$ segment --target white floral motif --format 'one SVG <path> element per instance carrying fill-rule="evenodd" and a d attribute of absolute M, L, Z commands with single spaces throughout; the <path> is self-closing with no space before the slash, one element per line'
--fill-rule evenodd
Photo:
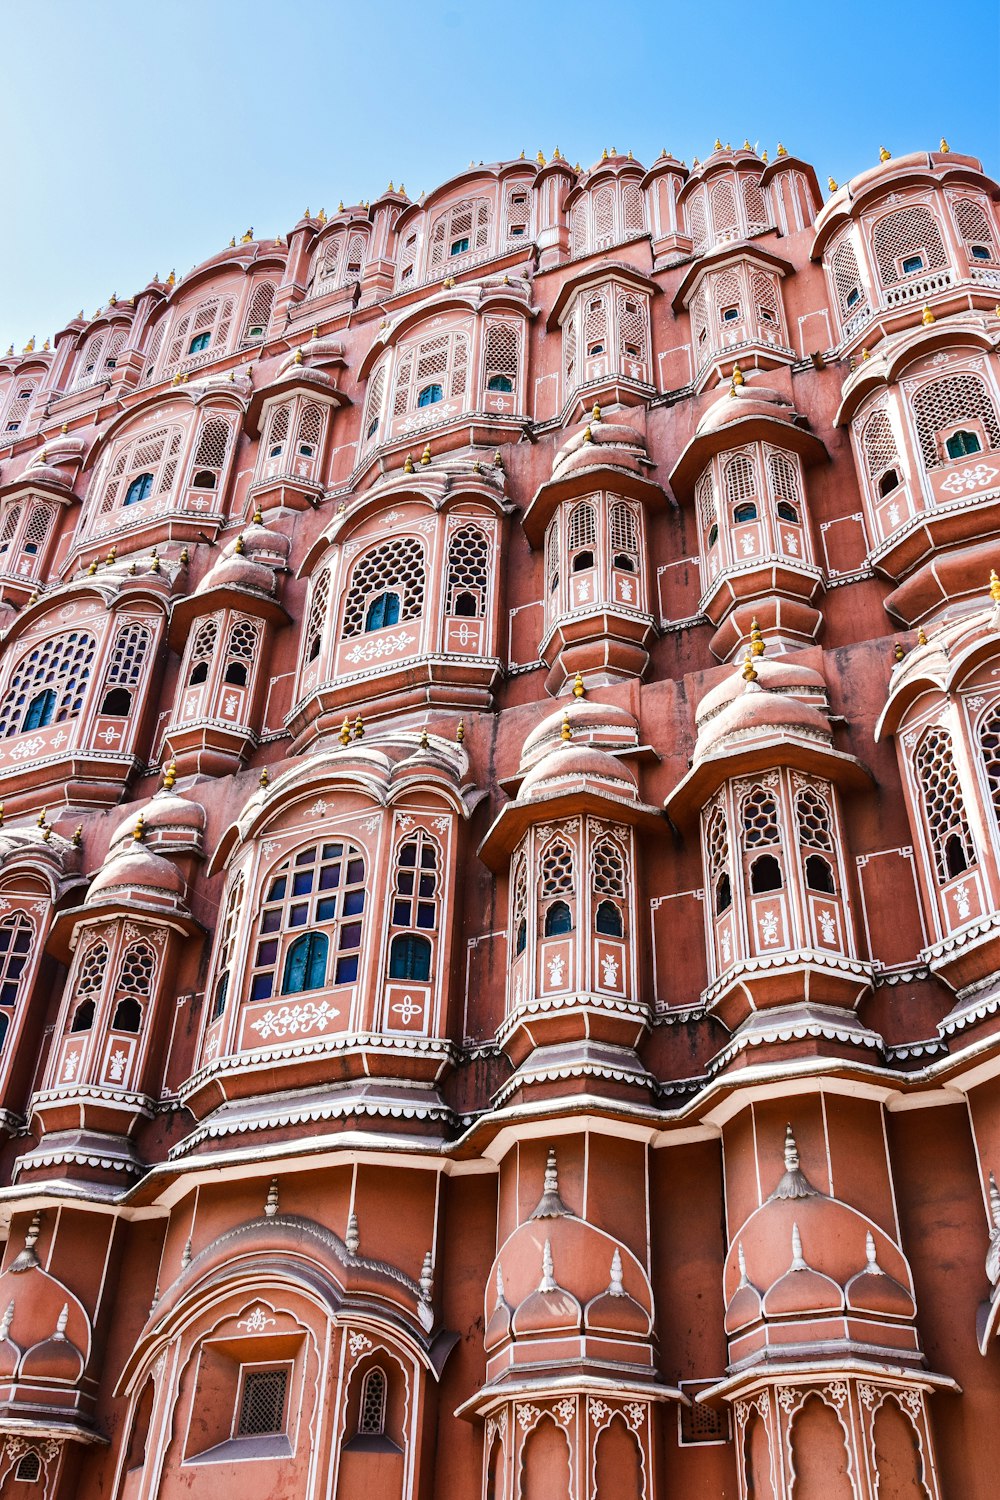
<path fill-rule="evenodd" d="M 522 1003 L 523 997 L 523 975 L 519 972 L 516 979 L 513 1002 L 515 1009 L 519 1007 Z"/>
<path fill-rule="evenodd" d="M 575 1414 L 576 1408 L 576 1402 L 570 1398 L 566 1398 L 556 1403 L 554 1408 L 558 1421 L 564 1426 L 569 1424 Z"/>
<path fill-rule="evenodd" d="M 309 1001 L 295 1005 L 281 1005 L 276 1010 L 268 1009 L 251 1027 L 264 1040 L 272 1036 L 281 1037 L 309 1032 L 314 1029 L 324 1031 L 339 1014 L 339 1010 L 327 1001 L 318 1002 Z"/>
<path fill-rule="evenodd" d="M 414 1001 L 411 995 L 407 994 L 402 1002 L 393 1004 L 391 1008 L 393 1013 L 399 1015 L 402 1023 L 406 1025 L 416 1016 L 422 1015 L 423 1005 Z"/>
<path fill-rule="evenodd" d="M 610 1408 L 605 1402 L 597 1398 L 593 1398 L 588 1402 L 590 1415 L 593 1422 L 599 1426 L 603 1426 L 607 1420 L 610 1414 Z"/>
<path fill-rule="evenodd" d="M 752 555 L 756 550 L 756 541 L 754 535 L 745 532 L 741 539 L 741 545 L 744 555 Z"/>
<path fill-rule="evenodd" d="M 969 467 L 951 474 L 941 485 L 941 489 L 952 495 L 956 495 L 981 488 L 996 477 L 998 471 L 979 462 L 974 468 Z"/>
<path fill-rule="evenodd" d="M 206 1057 L 208 1061 L 213 1060 L 219 1051 L 220 1041 L 220 1037 L 217 1033 L 210 1042 L 206 1052 Z"/>
<path fill-rule="evenodd" d="M 348 1340 L 351 1357 L 356 1359 L 362 1352 L 369 1350 L 373 1347 L 371 1340 L 367 1338 L 364 1334 L 357 1332 L 353 1332 L 348 1335 Z"/>
<path fill-rule="evenodd" d="M 96 736 L 110 747 L 116 741 L 121 738 L 121 733 L 112 726 L 108 726 L 104 731 Z"/>
<path fill-rule="evenodd" d="M 528 1403 L 517 1405 L 516 1416 L 522 1432 L 526 1432 L 533 1423 L 541 1416 L 540 1409 Z"/>
<path fill-rule="evenodd" d="M 953 895 L 959 917 L 966 920 L 971 912 L 971 905 L 967 887 L 967 882 L 963 881 L 953 889 Z"/>
<path fill-rule="evenodd" d="M 59 749 L 70 737 L 61 729 L 52 737 L 51 742 L 53 748 Z"/>
<path fill-rule="evenodd" d="M 120 1082 L 124 1076 L 127 1060 L 127 1054 L 122 1048 L 118 1048 L 110 1057 L 109 1072 L 110 1081 Z"/>
<path fill-rule="evenodd" d="M 887 515 L 891 527 L 894 528 L 898 526 L 900 522 L 900 513 L 898 504 L 894 501 L 887 507 Z"/>
<path fill-rule="evenodd" d="M 405 631 L 401 631 L 396 634 L 357 644 L 346 655 L 346 659 L 355 664 L 362 661 L 368 662 L 403 651 L 416 642 L 416 637 Z"/>
<path fill-rule="evenodd" d="M 548 967 L 550 985 L 554 987 L 560 986 L 563 980 L 566 962 L 563 956 L 557 954 L 550 959 Z"/>
<path fill-rule="evenodd" d="M 724 964 L 728 966 L 731 961 L 732 953 L 732 943 L 731 934 L 728 928 L 723 930 L 721 937 L 721 944 L 723 960 Z"/>
<path fill-rule="evenodd" d="M 631 580 L 625 579 L 619 579 L 619 591 L 622 599 L 627 603 L 632 603 L 634 591 Z"/>
<path fill-rule="evenodd" d="M 310 809 L 311 816 L 316 817 L 323 817 L 326 813 L 328 805 L 324 799 L 320 798 L 314 803 Z"/>
<path fill-rule="evenodd" d="M 797 1392 L 788 1387 L 780 1387 L 777 1392 L 778 1403 L 787 1416 L 796 1403 L 797 1399 Z"/>
<path fill-rule="evenodd" d="M 760 913 L 759 927 L 763 944 L 768 946 L 777 944 L 779 931 L 778 915 L 775 910 L 771 909 Z"/>
<path fill-rule="evenodd" d="M 64 1081 L 72 1081 L 76 1075 L 80 1060 L 80 1055 L 79 1051 L 73 1051 L 68 1053 L 65 1059 L 63 1073 L 63 1077 Z"/>
<path fill-rule="evenodd" d="M 832 1383 L 825 1389 L 825 1393 L 830 1401 L 840 1410 L 846 1401 L 848 1393 L 846 1384 L 842 1381 L 837 1381 Z"/>
<path fill-rule="evenodd" d="M 799 549 L 799 545 L 797 537 L 792 533 L 786 533 L 784 538 L 786 549 L 790 554 L 794 556 L 798 555 Z"/>
<path fill-rule="evenodd" d="M 624 1410 L 627 1420 L 633 1431 L 638 1432 L 644 1422 L 646 1414 L 646 1406 L 639 1402 L 625 1403 Z"/>
<path fill-rule="evenodd" d="M 611 954 L 606 954 L 601 957 L 602 979 L 606 988 L 618 988 L 619 964 L 616 958 Z"/>
<path fill-rule="evenodd" d="M 16 746 L 10 751 L 10 758 L 21 761 L 27 757 L 35 755 L 45 747 L 45 740 L 35 735 L 31 740 L 20 740 Z"/>
<path fill-rule="evenodd" d="M 247 1318 L 239 1321 L 236 1327 L 245 1327 L 249 1333 L 259 1332 L 269 1325 L 275 1325 L 276 1321 L 273 1317 L 268 1317 L 265 1313 L 263 1306 L 257 1305 Z"/>
<path fill-rule="evenodd" d="M 823 909 L 818 912 L 818 919 L 821 931 L 823 941 L 827 943 L 833 943 L 836 938 L 836 926 L 833 915 L 829 910 Z"/>
<path fill-rule="evenodd" d="M 586 579 L 579 579 L 577 586 L 577 595 L 579 600 L 585 602 L 589 601 L 591 596 L 590 591 L 590 581 Z"/>

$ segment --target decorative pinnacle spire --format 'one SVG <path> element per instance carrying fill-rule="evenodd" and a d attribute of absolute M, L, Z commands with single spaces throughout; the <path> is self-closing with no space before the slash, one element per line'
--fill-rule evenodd
<path fill-rule="evenodd" d="M 991 1169 L 989 1176 L 989 1190 L 990 1208 L 994 1226 L 998 1230 L 1000 1230 L 1000 1194 L 994 1173 Z"/>
<path fill-rule="evenodd" d="M 788 154 L 787 150 L 783 144 L 780 141 L 777 146 L 777 157 L 786 157 Z"/>
<path fill-rule="evenodd" d="M 403 473 L 408 474 L 413 474 L 414 470 L 413 460 L 411 455 L 407 453 L 404 463 Z"/>
<path fill-rule="evenodd" d="M 69 1312 L 68 1303 L 64 1303 L 57 1320 L 55 1332 L 53 1336 L 56 1340 L 65 1340 L 66 1334 L 66 1328 L 68 1324 Z"/>
<path fill-rule="evenodd" d="M 456 728 L 456 742 L 460 744 L 463 743 L 465 736 L 465 727 L 464 718 L 461 717 Z"/>
<path fill-rule="evenodd" d="M 496 448 L 493 463 L 493 467 L 502 471 L 504 467 L 500 449 Z"/>
<path fill-rule="evenodd" d="M 184 1270 L 189 1266 L 192 1258 L 192 1241 L 189 1236 L 184 1246 L 181 1259 L 181 1269 Z"/>
<path fill-rule="evenodd" d="M 942 137 L 940 140 L 940 151 L 946 154 L 950 152 L 950 147 L 946 138 Z"/>
<path fill-rule="evenodd" d="M 163 779 L 163 789 L 168 791 L 172 790 L 176 783 L 177 775 L 176 761 L 172 758 L 165 769 Z"/>
<path fill-rule="evenodd" d="M 278 1178 L 274 1176 L 271 1180 L 266 1198 L 264 1209 L 265 1216 L 272 1218 L 277 1215 L 279 1208 Z"/>
<path fill-rule="evenodd" d="M 39 1260 L 34 1248 L 40 1235 L 41 1223 L 41 1213 L 36 1211 L 30 1223 L 26 1233 L 24 1246 L 10 1267 L 11 1273 L 20 1273 L 39 1266 Z"/>
<path fill-rule="evenodd" d="M 113 565 L 117 558 L 117 548 L 113 544 L 108 553 L 105 560 L 107 565 Z"/>
<path fill-rule="evenodd" d="M 77 848 L 81 847 L 83 840 L 83 825 L 81 824 L 75 829 L 71 839 L 72 846 Z M 0 804 L 0 817 L 2 817 L 2 804 Z"/>
<path fill-rule="evenodd" d="M 784 1159 L 786 1171 L 794 1171 L 799 1169 L 800 1161 L 797 1145 L 791 1124 L 787 1123 L 784 1144 Z"/>
<path fill-rule="evenodd" d="M 572 1217 L 571 1212 L 562 1201 L 559 1190 L 557 1156 L 554 1148 L 549 1148 L 544 1174 L 542 1197 L 530 1218 L 535 1219 L 563 1217 Z"/>
<path fill-rule="evenodd" d="M 584 443 L 593 443 L 594 440 L 590 424 L 588 423 L 583 434 L 583 439 Z"/>
<path fill-rule="evenodd" d="M 748 1279 L 746 1261 L 742 1241 L 739 1241 L 737 1247 L 737 1256 L 740 1273 L 740 1286 L 748 1285 Z"/>
<path fill-rule="evenodd" d="M 800 1161 L 796 1140 L 790 1122 L 786 1127 L 784 1146 L 784 1157 L 785 1171 L 768 1201 L 819 1196 L 818 1190 L 810 1184 L 800 1168 Z"/>
<path fill-rule="evenodd" d="M 918 628 L 917 640 L 919 646 L 926 646 L 928 643 L 928 638 L 922 626 Z"/>
<path fill-rule="evenodd" d="M 421 1301 L 428 1305 L 431 1301 L 433 1290 L 433 1261 L 431 1252 L 427 1250 L 423 1262 L 419 1280 Z"/>
<path fill-rule="evenodd" d="M 9 1337 L 10 1329 L 12 1323 L 14 1311 L 14 1302 L 12 1298 L 6 1307 L 0 1326 L 0 1340 L 5 1340 Z"/>
<path fill-rule="evenodd" d="M 363 739 L 364 735 L 364 726 L 362 716 L 359 711 L 356 717 L 354 725 L 354 739 L 359 741 Z"/>
<path fill-rule="evenodd" d="M 995 604 L 1000 604 L 1000 579 L 995 569 L 991 569 L 990 576 L 990 595 Z"/>
<path fill-rule="evenodd" d="M 925 326 L 931 326 L 935 321 L 935 316 L 929 306 L 925 305 L 922 314 L 921 322 Z"/>
<path fill-rule="evenodd" d="M 611 1265 L 611 1278 L 607 1294 L 614 1297 L 622 1297 L 626 1296 L 623 1284 L 623 1269 L 620 1251 L 617 1247 L 613 1254 Z"/>
<path fill-rule="evenodd" d="M 741 674 L 744 680 L 747 684 L 756 683 L 758 680 L 758 675 L 755 669 L 752 656 L 748 648 L 744 661 Z"/>
<path fill-rule="evenodd" d="M 424 727 L 421 731 L 419 743 L 420 744 L 420 748 L 425 750 L 429 748 L 430 743 L 427 729 Z"/>
<path fill-rule="evenodd" d="M 886 1275 L 878 1263 L 875 1240 L 870 1230 L 866 1235 L 866 1251 L 867 1273 L 874 1275 Z"/>
<path fill-rule="evenodd" d="M 259 779 L 259 784 L 262 789 L 266 789 L 269 784 L 270 780 L 269 774 L 265 766 L 261 771 Z"/>
<path fill-rule="evenodd" d="M 502 1269 L 502 1264 L 498 1261 L 497 1266 L 495 1283 L 496 1289 L 496 1301 L 495 1306 L 501 1305 L 505 1300 L 505 1292 Z"/>
<path fill-rule="evenodd" d="M 893 653 L 895 662 L 901 662 L 904 658 L 905 654 L 904 649 L 898 641 L 894 644 Z"/>
<path fill-rule="evenodd" d="M 554 1266 L 550 1242 L 547 1238 L 544 1244 L 542 1263 L 542 1277 L 538 1286 L 538 1292 L 551 1292 L 557 1290 L 557 1284 L 554 1278 Z"/>
<path fill-rule="evenodd" d="M 789 1270 L 799 1271 L 808 1269 L 803 1257 L 803 1249 L 798 1223 L 793 1223 L 791 1240 L 792 1244 L 792 1262 Z"/>
<path fill-rule="evenodd" d="M 879 159 L 882 164 L 890 159 L 891 159 L 891 154 L 884 145 L 879 147 Z"/>
<path fill-rule="evenodd" d="M 568 711 L 564 709 L 559 737 L 563 743 L 571 741 L 572 737 L 572 730 L 569 718 Z"/>
<path fill-rule="evenodd" d="M 831 193 L 836 193 L 838 190 L 838 184 L 831 174 L 828 178 L 828 186 Z"/>
<path fill-rule="evenodd" d="M 593 409 L 591 421 L 596 423 L 602 420 L 601 408 L 599 403 L 596 401 Z"/>
<path fill-rule="evenodd" d="M 360 1246 L 360 1239 L 357 1215 L 352 1211 L 349 1217 L 345 1238 L 346 1247 L 350 1255 L 356 1257 Z"/>
<path fill-rule="evenodd" d="M 339 738 L 342 745 L 346 746 L 349 742 L 351 738 L 351 732 L 348 717 L 345 715 L 339 735 Z"/>
<path fill-rule="evenodd" d="M 145 821 L 142 813 L 140 813 L 137 819 L 132 835 L 133 840 L 137 842 L 142 842 L 145 837 Z"/>
<path fill-rule="evenodd" d="M 585 697 L 585 687 L 582 673 L 578 671 L 575 676 L 572 691 L 574 698 L 581 699 Z"/>
<path fill-rule="evenodd" d="M 762 657 L 765 653 L 765 643 L 761 634 L 757 619 L 753 617 L 751 622 L 750 639 L 750 651 L 752 656 L 757 657 Z"/>
<path fill-rule="evenodd" d="M 736 386 L 742 386 L 745 382 L 742 370 L 737 362 L 734 366 L 732 376 L 732 383 Z"/>
<path fill-rule="evenodd" d="M 421 465 L 426 466 L 431 463 L 431 452 L 429 440 L 425 446 L 425 448 L 421 454 L 420 461 Z"/>

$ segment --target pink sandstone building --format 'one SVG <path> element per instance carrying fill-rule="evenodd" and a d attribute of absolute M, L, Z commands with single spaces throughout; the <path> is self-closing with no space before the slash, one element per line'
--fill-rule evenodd
<path fill-rule="evenodd" d="M 988 1500 L 1000 1467 L 1000 953 L 1000 578 L 1000 191 L 976 159 L 947 149 L 890 157 L 825 196 L 807 162 L 718 144 L 702 163 L 607 153 L 586 171 L 555 154 L 474 167 L 414 202 L 402 189 L 229 247 L 0 360 L 0 1500 L 860 1500 Z"/>

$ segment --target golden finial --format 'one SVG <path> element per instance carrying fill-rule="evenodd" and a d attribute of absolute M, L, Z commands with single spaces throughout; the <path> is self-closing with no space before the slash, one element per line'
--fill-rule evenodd
<path fill-rule="evenodd" d="M 60 429 L 61 434 L 63 435 L 67 434 L 69 430 L 68 423 L 64 422 Z"/>
<path fill-rule="evenodd" d="M 413 460 L 411 455 L 407 454 L 404 462 L 403 471 L 406 474 L 413 474 L 414 470 Z"/>
<path fill-rule="evenodd" d="M 882 145 L 879 149 L 879 159 L 882 164 L 891 158 L 891 153 Z"/>
<path fill-rule="evenodd" d="M 181 384 L 182 378 L 181 372 L 177 372 L 172 379 L 171 384 L 173 386 L 178 386 Z"/>
<path fill-rule="evenodd" d="M 338 203 L 337 213 L 344 213 L 344 204 L 342 198 Z"/>
<path fill-rule="evenodd" d="M 144 840 L 145 834 L 145 824 L 143 815 L 140 813 L 133 831 L 132 837 L 134 841 L 140 842 Z"/>
<path fill-rule="evenodd" d="M 714 150 L 718 151 L 722 149 L 722 144 L 721 139 L 717 137 L 714 143 Z"/>
<path fill-rule="evenodd" d="M 320 225 L 324 225 L 327 221 L 327 217 L 325 211 L 325 207 L 321 207 L 318 217 L 318 221 Z"/>
<path fill-rule="evenodd" d="M 129 567 L 129 575 L 135 576 L 137 572 L 137 564 L 133 561 Z"/>
<path fill-rule="evenodd" d="M 921 320 L 924 326 L 929 326 L 935 322 L 935 317 L 929 306 L 925 306 L 922 313 L 922 318 Z"/>
<path fill-rule="evenodd" d="M 786 157 L 788 154 L 787 150 L 783 144 L 780 141 L 777 146 L 777 157 Z"/>
<path fill-rule="evenodd" d="M 552 159 L 557 161 L 562 159 L 560 149 L 557 144 L 554 149 Z"/>
<path fill-rule="evenodd" d="M 34 588 L 27 601 L 27 606 L 30 607 L 37 603 L 40 596 L 38 590 Z"/>
<path fill-rule="evenodd" d="M 354 740 L 362 740 L 364 736 L 364 726 L 362 716 L 359 711 L 356 717 L 354 725 Z"/>
<path fill-rule="evenodd" d="M 6 353 L 6 357 L 11 357 L 14 353 L 14 347 L 13 343 L 11 343 Z"/>
<path fill-rule="evenodd" d="M 627 152 L 627 159 L 630 161 L 634 160 L 632 151 L 630 147 Z"/>
<path fill-rule="evenodd" d="M 742 386 L 744 383 L 744 377 L 738 362 L 734 366 L 732 376 L 732 382 L 734 386 Z"/>
<path fill-rule="evenodd" d="M 748 137 L 745 137 L 742 149 L 747 151 L 752 150 Z"/>
<path fill-rule="evenodd" d="M 4 826 L 3 825 L 4 813 L 4 803 L 0 800 L 0 827 Z"/>
<path fill-rule="evenodd" d="M 150 571 L 155 574 L 159 574 L 161 570 L 161 566 L 159 557 L 156 548 L 153 548 L 151 554 Z"/>
<path fill-rule="evenodd" d="M 420 744 L 420 748 L 425 750 L 429 748 L 429 734 L 425 726 L 421 731 L 419 743 Z"/>
<path fill-rule="evenodd" d="M 592 422 L 600 422 L 602 418 L 601 415 L 601 409 L 599 404 L 596 401 L 592 413 Z"/>
<path fill-rule="evenodd" d="M 519 155 L 519 160 L 525 160 L 525 150 L 522 148 Z"/>
<path fill-rule="evenodd" d="M 464 718 L 460 718 L 456 730 L 456 741 L 461 744 L 464 740 L 465 734 L 465 729 Z M 2 816 L 2 804 L 0 804 L 0 816 Z"/>
<path fill-rule="evenodd" d="M 172 286 L 176 285 L 176 277 L 175 270 L 171 269 L 167 279 L 167 285 Z"/>
<path fill-rule="evenodd" d="M 917 639 L 918 646 L 926 646 L 928 643 L 928 638 L 922 626 L 918 628 Z"/>
<path fill-rule="evenodd" d="M 950 147 L 946 138 L 942 137 L 940 141 L 940 151 L 946 154 L 950 152 Z"/>
<path fill-rule="evenodd" d="M 583 435 L 583 441 L 586 443 L 593 443 L 593 436 L 590 425 L 588 424 L 585 429 Z"/>
<path fill-rule="evenodd" d="M 402 181 L 399 186 L 398 193 L 402 196 L 406 196 L 405 187 L 404 183 Z"/>
<path fill-rule="evenodd" d="M 1000 604 L 1000 580 L 995 569 L 991 569 L 990 576 L 990 594 L 992 599 L 995 604 Z"/>
<path fill-rule="evenodd" d="M 264 524 L 264 517 L 258 505 L 253 514 L 252 519 L 253 524 L 259 526 Z"/>
<path fill-rule="evenodd" d="M 25 346 L 24 345 L 23 353 L 29 353 L 35 351 L 35 337 L 33 334 Z"/>
<path fill-rule="evenodd" d="M 868 362 L 871 358 L 871 354 L 869 349 L 865 346 L 861 349 L 861 358 L 862 362 Z"/>
<path fill-rule="evenodd" d="M 87 571 L 89 576 L 95 576 L 98 570 L 98 562 L 96 558 L 91 563 Z"/>
<path fill-rule="evenodd" d="M 190 559 L 189 550 L 185 546 L 180 555 L 180 563 L 184 566 L 188 566 Z"/>
<path fill-rule="evenodd" d="M 562 718 L 560 733 L 560 737 L 563 742 L 569 742 L 572 738 L 572 730 L 568 710 L 564 710 Z"/>
<path fill-rule="evenodd" d="M 493 467 L 502 471 L 504 467 L 500 450 L 498 447 L 495 452 L 493 463 Z"/>
<path fill-rule="evenodd" d="M 428 441 L 420 457 L 420 461 L 421 465 L 426 466 L 431 463 L 431 453 L 429 441 Z"/>
<path fill-rule="evenodd" d="M 48 842 L 50 841 L 52 831 L 51 826 L 47 825 L 43 829 L 42 833 L 43 841 Z"/>
<path fill-rule="evenodd" d="M 665 147 L 661 147 L 661 151 L 659 157 L 660 160 L 666 159 L 668 155 L 667 149 Z"/>
<path fill-rule="evenodd" d="M 262 790 L 266 790 L 270 782 L 269 772 L 265 766 L 260 772 L 259 781 L 259 785 Z"/>
<path fill-rule="evenodd" d="M 275 241 L 276 246 L 283 248 L 284 244 L 283 236 L 279 233 Z"/>
<path fill-rule="evenodd" d="M 831 193 L 834 193 L 838 191 L 838 184 L 832 175 L 828 177 L 828 186 Z"/>
<path fill-rule="evenodd" d="M 747 650 L 742 669 L 742 674 L 743 680 L 747 683 L 756 682 L 758 679 L 758 675 L 755 669 L 751 652 Z"/>
<path fill-rule="evenodd" d="M 75 829 L 71 839 L 72 845 L 77 848 L 81 847 L 83 839 L 83 825 L 79 824 Z"/>
<path fill-rule="evenodd" d="M 455 286 L 455 278 L 452 276 L 447 276 L 443 282 L 443 288 L 450 289 Z"/>
<path fill-rule="evenodd" d="M 177 779 L 177 771 L 175 759 L 171 759 L 165 769 L 163 779 L 163 788 L 168 791 L 173 789 Z"/>
<path fill-rule="evenodd" d="M 574 697 L 580 699 L 585 697 L 585 689 L 584 680 L 581 672 L 577 671 L 574 680 L 572 691 Z"/>
<path fill-rule="evenodd" d="M 235 248 L 236 244 L 235 236 L 232 236 L 229 242 L 228 248 Z"/>
<path fill-rule="evenodd" d="M 314 325 L 311 331 L 311 340 L 316 341 L 319 336 L 319 331 L 318 326 Z"/>
<path fill-rule="evenodd" d="M 767 164 L 769 159 L 767 150 L 766 149 L 761 152 L 761 159 L 765 165 Z"/>
<path fill-rule="evenodd" d="M 50 341 L 48 337 L 44 341 L 42 346 L 43 352 L 48 352 L 50 349 Z"/>
<path fill-rule="evenodd" d="M 241 556 L 245 554 L 245 545 L 243 535 L 242 533 L 237 536 L 234 548 L 234 554 Z"/>
<path fill-rule="evenodd" d="M 349 742 L 351 738 L 351 731 L 348 717 L 345 715 L 339 735 L 339 738 L 342 745 L 346 746 Z"/>
<path fill-rule="evenodd" d="M 115 545 L 112 545 L 105 559 L 107 565 L 112 565 L 116 562 L 117 556 L 117 549 Z"/>
<path fill-rule="evenodd" d="M 608 150 L 606 146 L 602 152 L 601 160 L 604 161 L 608 160 Z"/>
<path fill-rule="evenodd" d="M 303 361 L 303 353 L 301 347 L 298 347 L 293 357 L 293 363 L 296 365 L 301 365 Z"/>
<path fill-rule="evenodd" d="M 751 620 L 750 641 L 750 652 L 753 657 L 762 657 L 765 653 L 765 644 L 756 617 Z"/>
<path fill-rule="evenodd" d="M 47 818 L 47 809 L 43 807 L 37 819 L 37 825 L 44 828 L 46 826 Z"/>
<path fill-rule="evenodd" d="M 310 208 L 307 206 L 304 211 L 303 216 L 304 219 L 308 219 L 312 217 L 311 216 Z"/>
<path fill-rule="evenodd" d="M 904 650 L 901 644 L 897 641 L 894 645 L 893 652 L 894 659 L 897 663 L 902 661 L 904 658 Z"/>

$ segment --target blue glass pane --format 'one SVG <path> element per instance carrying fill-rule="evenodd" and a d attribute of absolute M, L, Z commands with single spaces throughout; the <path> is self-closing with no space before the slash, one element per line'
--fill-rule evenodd
<path fill-rule="evenodd" d="M 321 988 L 325 981 L 328 946 L 328 939 L 323 933 L 308 933 L 296 940 L 289 949 L 285 961 L 282 994 L 291 994 Z"/>

